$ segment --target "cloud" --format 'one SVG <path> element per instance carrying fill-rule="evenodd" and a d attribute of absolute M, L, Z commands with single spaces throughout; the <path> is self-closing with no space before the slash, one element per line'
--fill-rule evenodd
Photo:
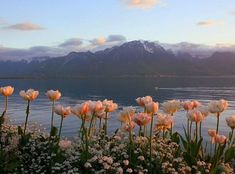
<path fill-rule="evenodd" d="M 120 41 L 123 42 L 121 41 L 126 41 L 126 38 L 124 36 L 120 35 L 109 35 L 107 39 L 107 42 L 115 42 Z"/>
<path fill-rule="evenodd" d="M 199 26 L 204 27 L 208 27 L 217 26 L 223 24 L 223 21 L 215 20 L 208 20 L 204 21 L 200 21 L 196 24 Z"/>
<path fill-rule="evenodd" d="M 73 51 L 79 52 L 88 51 L 93 51 L 93 52 L 101 50 L 112 47 L 116 45 L 119 45 L 126 41 L 125 37 L 121 35 L 110 35 L 106 37 L 103 37 L 95 38 L 91 40 L 87 40 L 79 38 L 72 38 L 65 40 L 65 41 L 53 46 L 36 46 L 28 48 L 22 49 L 5 47 L 2 45 L 0 45 L 0 60 L 9 60 L 13 61 L 24 60 L 30 60 L 41 57 L 49 56 L 52 57 L 63 56 Z"/>
<path fill-rule="evenodd" d="M 124 0 L 124 1 L 127 5 L 128 7 L 132 8 L 147 9 L 151 8 L 158 4 L 160 4 L 161 1 L 159 0 Z"/>
<path fill-rule="evenodd" d="M 17 30 L 26 31 L 30 31 L 39 30 L 43 30 L 44 28 L 36 24 L 35 24 L 28 22 L 26 23 L 20 23 L 12 25 L 10 25 L 3 28 L 8 29 Z"/>
<path fill-rule="evenodd" d="M 115 43 L 123 42 L 127 40 L 126 39 L 125 36 L 119 35 L 110 35 L 107 37 L 102 37 L 104 36 L 90 40 L 90 43 L 94 45 L 107 45 L 107 44 L 109 45 Z"/>
<path fill-rule="evenodd" d="M 93 45 L 104 45 L 107 41 L 105 37 L 98 37 L 100 38 L 96 38 L 90 41 Z"/>
<path fill-rule="evenodd" d="M 60 47 L 77 47 L 82 45 L 83 44 L 82 39 L 78 38 L 72 38 L 70 39 L 69 39 L 58 45 Z"/>

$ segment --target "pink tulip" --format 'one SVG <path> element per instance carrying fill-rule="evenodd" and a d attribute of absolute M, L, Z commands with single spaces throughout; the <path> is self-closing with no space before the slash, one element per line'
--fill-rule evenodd
<path fill-rule="evenodd" d="M 187 115 L 188 119 L 193 122 L 202 122 L 204 118 L 203 114 L 198 110 L 192 110 L 188 112 Z"/>
<path fill-rule="evenodd" d="M 138 113 L 140 114 L 135 114 L 133 117 L 133 121 L 139 126 L 145 126 L 151 122 L 151 118 L 148 114 L 144 113 Z"/>

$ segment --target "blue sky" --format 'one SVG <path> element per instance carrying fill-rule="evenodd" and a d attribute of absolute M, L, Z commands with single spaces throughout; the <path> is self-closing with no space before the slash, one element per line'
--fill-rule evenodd
<path fill-rule="evenodd" d="M 72 39 L 81 40 L 83 45 L 94 48 L 95 44 L 101 45 L 106 44 L 109 36 L 111 35 L 123 36 L 127 41 L 139 39 L 157 41 L 164 43 L 173 43 L 186 42 L 215 45 L 216 44 L 235 44 L 235 0 L 1 0 L 0 5 L 0 48 L 11 48 L 26 49 L 37 46 L 56 47 L 61 44 Z"/>

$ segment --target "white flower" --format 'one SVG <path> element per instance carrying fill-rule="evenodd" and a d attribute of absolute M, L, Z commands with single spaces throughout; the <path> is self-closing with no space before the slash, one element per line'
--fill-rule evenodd
<path fill-rule="evenodd" d="M 123 169 L 120 167 L 117 168 L 117 173 L 120 174 L 122 174 L 123 173 Z"/>
<path fill-rule="evenodd" d="M 71 141 L 66 139 L 64 140 L 60 140 L 59 145 L 62 150 L 65 150 L 71 147 Z"/>
<path fill-rule="evenodd" d="M 129 161 L 127 160 L 123 160 L 124 165 L 127 165 L 125 166 L 129 165 Z"/>
<path fill-rule="evenodd" d="M 146 160 L 145 159 L 144 156 L 139 156 L 138 159 L 142 161 Z"/>
<path fill-rule="evenodd" d="M 93 166 L 88 162 L 87 161 L 84 165 L 85 168 L 91 168 Z"/>
<path fill-rule="evenodd" d="M 130 168 L 129 168 L 125 171 L 128 173 L 132 173 L 134 171 Z"/>

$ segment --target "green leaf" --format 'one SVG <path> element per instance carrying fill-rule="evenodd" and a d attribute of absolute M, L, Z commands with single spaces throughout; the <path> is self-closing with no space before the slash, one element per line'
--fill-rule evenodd
<path fill-rule="evenodd" d="M 179 135 L 180 137 L 180 139 L 184 147 L 184 149 L 187 149 L 188 145 L 188 142 L 181 136 L 183 135 Z"/>
<path fill-rule="evenodd" d="M 225 162 L 229 162 L 234 158 L 235 154 L 235 147 L 231 147 L 227 149 L 225 153 Z"/>
<path fill-rule="evenodd" d="M 22 126 L 18 126 L 18 133 L 19 135 L 23 135 L 23 131 L 21 127 Z"/>
<path fill-rule="evenodd" d="M 196 164 L 197 162 L 196 158 L 188 153 L 186 151 L 183 155 L 184 158 L 188 165 L 189 164 L 191 166 Z"/>
<path fill-rule="evenodd" d="M 3 124 L 5 120 L 4 116 L 5 114 L 5 110 L 2 114 L 2 116 L 0 118 L 0 125 L 2 125 Z"/>
<path fill-rule="evenodd" d="M 171 136 L 172 141 L 177 143 L 178 145 L 180 141 L 180 138 L 179 133 L 175 132 L 174 134 L 173 132 L 172 138 Z"/>
<path fill-rule="evenodd" d="M 53 126 L 51 130 L 50 136 L 51 135 L 52 136 L 56 136 L 58 132 L 58 131 L 57 127 L 55 127 Z"/>

